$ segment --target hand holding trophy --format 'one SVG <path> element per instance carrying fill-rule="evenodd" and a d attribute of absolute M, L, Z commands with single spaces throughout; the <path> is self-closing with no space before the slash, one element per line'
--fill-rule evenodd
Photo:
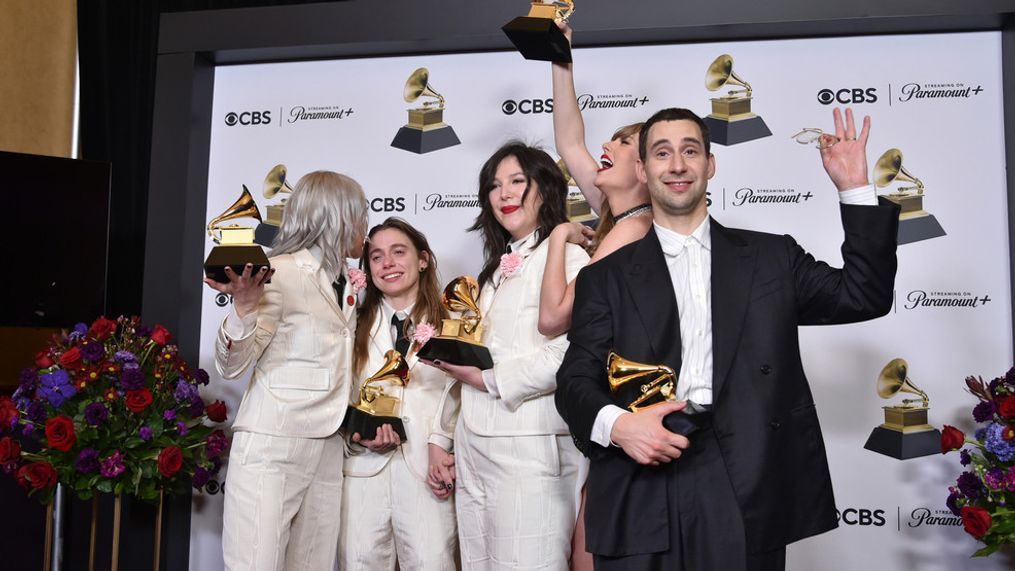
<path fill-rule="evenodd" d="M 241 195 L 226 211 L 209 221 L 207 228 L 208 234 L 217 245 L 212 250 L 204 264 L 205 275 L 215 282 L 228 285 L 231 281 L 225 268 L 229 268 L 236 276 L 242 275 L 246 266 L 250 263 L 252 275 L 259 275 L 262 269 L 266 272 L 270 269 L 268 259 L 261 247 L 254 244 L 254 229 L 237 225 L 221 226 L 222 222 L 239 218 L 252 218 L 261 223 L 261 216 L 249 190 L 244 185 Z"/>
<path fill-rule="evenodd" d="M 664 402 L 677 402 L 676 391 L 677 373 L 668 365 L 652 365 L 637 362 L 624 358 L 611 350 L 607 363 L 607 378 L 611 391 L 628 410 L 635 413 L 654 405 Z M 698 415 L 700 405 L 688 401 L 685 409 L 667 414 L 662 421 L 664 427 L 669 431 L 686 437 L 697 431 L 707 415 Z"/>
<path fill-rule="evenodd" d="M 568 39 L 555 23 L 559 21 L 566 21 L 575 11 L 573 0 L 532 0 L 530 11 L 527 16 L 517 17 L 501 28 L 525 59 L 568 63 L 572 62 L 570 43 Z"/>
<path fill-rule="evenodd" d="M 375 440 L 378 429 L 388 423 L 403 442 L 407 440 L 405 429 L 401 417 L 401 399 L 390 391 L 399 386 L 404 387 L 410 380 L 410 370 L 402 355 L 392 348 L 385 353 L 385 363 L 379 370 L 364 381 L 360 388 L 357 401 L 348 407 L 342 426 L 346 435 L 359 434 L 363 440 Z"/>
<path fill-rule="evenodd" d="M 459 319 L 443 319 L 440 334 L 429 339 L 417 354 L 419 358 L 428 361 L 440 361 L 462 366 L 474 366 L 482 370 L 492 368 L 493 362 L 490 352 L 481 342 L 483 327 L 481 323 L 482 317 L 476 301 L 480 288 L 475 278 L 468 276 L 461 276 L 451 281 L 445 289 L 443 295 L 443 303 L 449 311 L 462 314 Z"/>

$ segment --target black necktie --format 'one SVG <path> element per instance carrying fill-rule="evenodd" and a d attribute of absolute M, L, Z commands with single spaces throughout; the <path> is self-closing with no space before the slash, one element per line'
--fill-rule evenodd
<path fill-rule="evenodd" d="M 344 301 L 343 297 L 346 280 L 345 275 L 340 275 L 332 284 L 335 290 L 337 299 L 340 307 L 344 306 Z"/>
<path fill-rule="evenodd" d="M 396 336 L 394 344 L 394 348 L 404 357 L 406 356 L 409 349 L 409 341 L 405 334 L 404 326 L 405 319 L 399 319 L 397 314 L 393 314 L 391 322 L 392 326 L 396 329 Z"/>

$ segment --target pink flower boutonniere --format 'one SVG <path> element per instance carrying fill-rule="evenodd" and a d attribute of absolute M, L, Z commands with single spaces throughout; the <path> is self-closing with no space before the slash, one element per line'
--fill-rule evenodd
<path fill-rule="evenodd" d="M 419 351 L 430 339 L 436 335 L 436 329 L 431 325 L 425 322 L 422 322 L 416 325 L 412 336 L 414 343 L 413 350 Z"/>
<path fill-rule="evenodd" d="M 520 267 L 523 261 L 522 257 L 517 253 L 511 252 L 513 253 L 508 253 L 501 256 L 499 269 L 504 277 L 507 278 L 511 277 Z"/>
<path fill-rule="evenodd" d="M 366 287 L 366 274 L 362 270 L 355 268 L 351 268 L 347 270 L 350 283 L 353 289 L 353 295 L 356 295 L 360 291 Z"/>

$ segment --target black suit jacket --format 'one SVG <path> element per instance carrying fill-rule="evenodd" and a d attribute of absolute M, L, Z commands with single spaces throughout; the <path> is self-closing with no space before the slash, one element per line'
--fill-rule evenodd
<path fill-rule="evenodd" d="M 845 239 L 842 247 L 843 269 L 833 268 L 807 254 L 791 237 L 727 228 L 711 220 L 713 364 L 713 426 L 744 520 L 749 552 L 766 551 L 836 527 L 835 509 L 824 446 L 813 400 L 801 363 L 797 325 L 850 323 L 882 316 L 891 309 L 896 265 L 897 207 L 884 201 L 878 207 L 841 205 Z M 656 233 L 652 230 L 642 239 L 583 269 L 578 277 L 569 348 L 557 376 L 556 406 L 578 440 L 588 441 L 596 415 L 606 405 L 617 404 L 607 385 L 605 360 L 611 348 L 627 359 L 679 368 L 681 357 L 678 310 L 669 273 Z M 639 465 L 618 448 L 588 444 L 591 468 L 587 484 L 586 528 L 588 549 L 595 554 L 616 556 L 669 550 L 666 469 Z"/>

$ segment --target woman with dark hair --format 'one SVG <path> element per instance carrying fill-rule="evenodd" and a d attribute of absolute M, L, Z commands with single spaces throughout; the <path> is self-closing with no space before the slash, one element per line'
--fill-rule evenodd
<path fill-rule="evenodd" d="M 233 296 L 232 310 L 220 328 L 215 347 L 215 367 L 224 379 L 236 379 L 253 366 L 253 371 L 232 426 L 234 436 L 227 475 L 223 520 L 223 548 L 225 569 L 268 569 L 332 570 L 334 564 L 339 533 L 343 472 L 343 442 L 339 432 L 350 394 L 353 327 L 355 323 L 354 289 L 346 265 L 346 257 L 360 257 L 367 223 L 368 203 L 359 184 L 347 176 L 323 170 L 306 174 L 295 185 L 271 252 L 271 270 L 262 270 L 253 275 L 249 264 L 240 276 L 227 267 L 228 285 L 205 279 L 209 287 Z"/>
<path fill-rule="evenodd" d="M 494 367 L 487 369 L 436 362 L 437 366 L 461 382 L 461 412 L 456 429 L 457 513 L 462 562 L 464 569 L 509 568 L 565 569 L 568 564 L 580 490 L 587 468 L 554 404 L 555 375 L 568 344 L 564 336 L 546 337 L 537 330 L 540 288 L 547 255 L 547 237 L 555 226 L 565 221 L 566 183 L 554 161 L 544 152 L 514 141 L 499 148 L 481 168 L 478 197 L 482 209 L 471 229 L 483 236 L 485 260 L 479 279 L 481 286 L 479 301 L 483 316 L 483 342 L 493 355 Z M 581 247 L 571 244 L 565 248 L 565 275 L 572 280 L 589 258 Z"/>
<path fill-rule="evenodd" d="M 366 271 L 365 296 L 358 315 L 353 351 L 354 395 L 358 395 L 361 382 L 383 367 L 387 350 L 396 349 L 405 358 L 411 375 L 404 386 L 386 385 L 381 388 L 400 400 L 400 414 L 407 437 L 403 443 L 388 423 L 382 426 L 375 438 L 368 441 L 353 433 L 344 471 L 340 550 L 341 569 L 389 571 L 397 567 L 402 570 L 454 570 L 457 542 L 454 507 L 451 494 L 453 458 L 450 454 L 454 419 L 442 421 L 435 415 L 449 377 L 432 367 L 418 366 L 416 353 L 428 335 L 448 314 L 442 303 L 436 259 L 424 235 L 401 218 L 390 218 L 370 230 L 360 266 Z M 443 469 L 442 474 L 429 475 L 430 462 Z M 449 404 L 445 409 L 452 413 L 455 407 Z"/>

